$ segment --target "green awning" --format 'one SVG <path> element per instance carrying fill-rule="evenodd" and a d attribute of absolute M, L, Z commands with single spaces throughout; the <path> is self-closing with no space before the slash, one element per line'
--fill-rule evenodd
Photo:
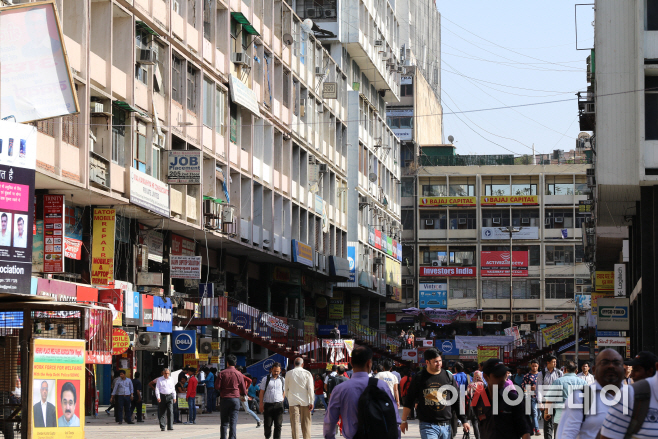
<path fill-rule="evenodd" d="M 251 35 L 261 36 L 258 32 L 244 15 L 240 12 L 232 12 L 231 14 L 233 19 L 243 26 L 243 31 Z"/>
<path fill-rule="evenodd" d="M 159 38 L 160 36 L 158 33 L 144 22 L 142 21 L 137 21 L 136 23 L 136 27 L 154 36 Z"/>
<path fill-rule="evenodd" d="M 220 204 L 226 202 L 223 200 L 218 198 L 214 198 L 209 196 L 203 196 L 203 200 L 211 200 L 215 203 Z"/>
<path fill-rule="evenodd" d="M 113 102 L 113 106 L 128 112 L 135 112 L 140 114 L 141 115 L 146 117 L 147 115 L 139 110 L 133 107 L 127 103 L 126 102 L 117 100 Z"/>

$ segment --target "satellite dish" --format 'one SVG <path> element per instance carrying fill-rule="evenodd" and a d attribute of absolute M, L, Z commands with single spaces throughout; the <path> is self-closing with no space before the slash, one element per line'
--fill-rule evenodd
<path fill-rule="evenodd" d="M 585 132 L 580 132 L 578 136 L 579 139 L 587 139 L 591 138 L 591 135 Z"/>
<path fill-rule="evenodd" d="M 310 18 L 306 18 L 301 24 L 301 27 L 304 32 L 309 33 L 310 33 L 312 29 L 314 24 L 312 20 Z"/>
<path fill-rule="evenodd" d="M 285 33 L 283 36 L 283 41 L 285 45 L 290 46 L 293 44 L 294 40 L 292 35 L 288 33 Z"/>
<path fill-rule="evenodd" d="M 373 183 L 377 181 L 378 177 L 376 173 L 371 173 L 370 172 L 369 177 L 370 182 L 374 182 Z"/>
<path fill-rule="evenodd" d="M 449 142 L 452 144 L 454 142 L 454 138 L 451 134 L 448 138 Z"/>

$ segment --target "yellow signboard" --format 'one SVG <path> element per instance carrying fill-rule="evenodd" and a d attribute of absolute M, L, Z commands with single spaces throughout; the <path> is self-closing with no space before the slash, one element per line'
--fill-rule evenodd
<path fill-rule="evenodd" d="M 32 376 L 32 391 L 24 397 L 29 397 L 30 413 L 34 412 L 36 416 L 30 416 L 29 437 L 33 439 L 83 439 L 85 422 L 85 340 L 42 339 L 38 338 L 33 340 L 31 364 Z M 46 412 L 43 416 L 44 405 Z"/>
<path fill-rule="evenodd" d="M 596 278 L 595 279 L 595 291 L 599 292 L 602 291 L 614 291 L 614 271 L 596 271 L 595 274 Z"/>
<path fill-rule="evenodd" d="M 548 327 L 541 330 L 545 341 L 547 345 L 555 344 L 560 341 L 565 339 L 574 334 L 574 326 L 572 317 L 567 317 L 567 318 L 559 322 L 554 325 Z"/>
<path fill-rule="evenodd" d="M 423 197 L 419 199 L 419 207 L 426 207 L 449 206 L 472 207 L 476 206 L 476 197 Z"/>
<path fill-rule="evenodd" d="M 329 299 L 328 318 L 331 320 L 338 320 L 343 319 L 344 315 L 344 308 L 343 293 L 340 291 L 333 291 L 333 297 Z"/>
<path fill-rule="evenodd" d="M 114 281 L 113 275 L 114 271 L 114 259 L 115 231 L 116 209 L 96 208 L 93 215 L 92 254 L 92 265 L 91 284 L 104 286 L 109 284 Z"/>
<path fill-rule="evenodd" d="M 530 195 L 528 196 L 524 195 L 522 196 L 484 196 L 480 197 L 480 204 L 483 206 L 510 205 L 539 205 L 539 200 L 537 195 Z"/>
<path fill-rule="evenodd" d="M 497 359 L 501 359 L 500 352 L 500 346 L 478 346 L 477 351 L 477 358 L 478 364 L 493 358 Z"/>

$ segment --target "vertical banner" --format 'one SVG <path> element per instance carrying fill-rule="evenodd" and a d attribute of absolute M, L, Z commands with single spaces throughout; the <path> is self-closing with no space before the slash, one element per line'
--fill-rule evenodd
<path fill-rule="evenodd" d="M 43 201 L 44 223 L 44 273 L 58 273 L 64 271 L 64 195 L 43 195 Z"/>
<path fill-rule="evenodd" d="M 614 297 L 626 297 L 626 268 L 625 264 L 614 264 Z"/>
<path fill-rule="evenodd" d="M 358 322 L 360 319 L 360 296 L 354 295 L 351 298 L 351 320 Z"/>
<path fill-rule="evenodd" d="M 340 291 L 334 291 L 333 296 L 329 301 L 328 318 L 331 320 L 339 320 L 343 319 L 344 315 L 344 308 L 343 293 Z"/>
<path fill-rule="evenodd" d="M 32 355 L 31 359 L 32 381 L 31 392 L 23 397 L 29 397 L 30 410 L 36 416 L 30 416 L 29 437 L 33 439 L 40 438 L 55 438 L 84 439 L 85 411 L 84 405 L 85 397 L 85 340 L 51 339 L 42 339 L 38 338 L 33 340 Z"/>
<path fill-rule="evenodd" d="M 91 284 L 103 286 L 108 285 L 113 282 L 115 233 L 116 209 L 96 208 L 93 213 L 92 248 L 92 267 Z"/>
<path fill-rule="evenodd" d="M 34 196 L 36 153 L 36 127 L 5 121 L 0 121 L 0 293 L 30 294 L 32 250 L 34 221 Z"/>
<path fill-rule="evenodd" d="M 72 206 L 65 206 L 65 240 L 64 245 L 65 257 L 67 258 L 81 260 L 82 234 L 83 229 L 82 224 L 82 220 L 83 208 Z"/>
<path fill-rule="evenodd" d="M 32 255 L 32 272 L 41 273 L 43 272 L 44 258 L 44 244 L 43 240 L 44 228 L 44 224 L 43 220 L 35 220 L 35 226 L 36 232 L 33 236 Z"/>

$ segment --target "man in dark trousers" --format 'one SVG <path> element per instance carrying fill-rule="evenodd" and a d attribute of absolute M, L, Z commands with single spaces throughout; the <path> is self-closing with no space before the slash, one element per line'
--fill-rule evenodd
<path fill-rule="evenodd" d="M 248 393 L 244 381 L 243 375 L 235 368 L 237 360 L 234 355 L 227 355 L 226 360 L 227 368 L 220 372 L 215 383 L 215 389 L 219 391 L 220 397 L 221 435 L 221 439 L 227 439 L 227 431 L 228 429 L 229 439 L 236 439 L 237 429 L 238 414 L 240 406 L 240 399 Z"/>
<path fill-rule="evenodd" d="M 140 379 L 140 373 L 136 372 L 132 380 L 134 393 L 134 397 L 131 406 L 131 417 L 136 408 L 136 422 L 144 422 L 143 417 L 142 410 L 143 396 L 142 394 L 143 390 L 143 386 Z"/>
<path fill-rule="evenodd" d="M 426 368 L 414 377 L 408 390 L 403 410 L 401 428 L 402 433 L 406 433 L 408 426 L 407 421 L 412 410 L 417 402 L 417 417 L 420 421 L 419 426 L 421 439 L 452 439 L 453 435 L 451 430 L 453 413 L 462 421 L 464 432 L 469 432 L 471 428 L 464 413 L 460 408 L 464 403 L 455 380 L 442 366 L 442 359 L 437 348 L 429 348 L 424 354 Z M 458 396 L 456 401 L 450 405 L 445 402 L 453 399 L 456 394 Z M 450 386 L 450 390 L 445 389 Z"/>
<path fill-rule="evenodd" d="M 274 423 L 274 439 L 280 439 L 283 420 L 285 391 L 285 380 L 281 375 L 281 363 L 275 362 L 270 369 L 270 374 L 262 378 L 260 385 L 260 409 L 264 416 L 264 434 L 266 439 L 270 439 L 272 432 L 272 426 Z"/>

